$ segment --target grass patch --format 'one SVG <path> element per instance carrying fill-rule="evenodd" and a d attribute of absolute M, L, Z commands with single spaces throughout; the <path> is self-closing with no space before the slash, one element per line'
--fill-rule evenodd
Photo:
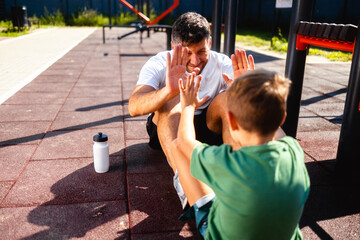
<path fill-rule="evenodd" d="M 236 36 L 236 41 L 246 46 L 254 46 L 281 53 L 287 53 L 288 40 L 282 36 L 281 31 L 277 36 L 271 37 L 271 34 L 262 32 L 250 31 L 245 30 L 243 31 L 239 31 Z M 327 50 L 315 47 L 311 47 L 309 50 L 309 55 L 319 56 L 323 56 L 332 61 L 339 61 L 344 62 L 351 61 L 352 57 L 352 53 L 334 50 Z"/>
<path fill-rule="evenodd" d="M 334 51 L 324 50 L 316 48 L 310 48 L 309 50 L 309 54 L 312 55 L 319 56 L 323 56 L 333 61 L 347 62 L 352 60 L 352 53 L 348 52 L 338 51 Z"/>
<path fill-rule="evenodd" d="M 242 30 L 244 31 L 239 31 L 236 35 L 236 42 L 239 42 L 244 45 L 251 46 L 262 47 L 268 47 L 271 39 L 271 34 L 266 33 L 254 32 L 256 31 Z"/>
<path fill-rule="evenodd" d="M 0 37 L 16 37 L 28 34 L 30 30 L 28 27 L 20 28 L 20 32 L 18 28 L 19 27 L 13 27 L 12 22 L 8 20 L 4 20 L 6 21 L 0 21 Z"/>

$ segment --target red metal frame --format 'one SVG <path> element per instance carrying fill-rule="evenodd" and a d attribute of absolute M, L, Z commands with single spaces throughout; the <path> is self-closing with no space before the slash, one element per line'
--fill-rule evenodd
<path fill-rule="evenodd" d="M 127 7 L 130 9 L 143 19 L 144 19 L 146 23 L 150 26 L 155 24 L 156 23 L 168 14 L 173 10 L 179 5 L 179 0 L 174 0 L 173 5 L 162 13 L 162 14 L 155 19 L 156 20 L 151 21 L 149 17 L 148 17 L 142 13 L 138 11 L 130 4 L 125 0 L 118 0 L 122 3 Z"/>
<path fill-rule="evenodd" d="M 310 45 L 322 47 L 338 50 L 352 52 L 354 51 L 355 43 L 355 39 L 354 42 L 348 42 L 336 41 L 325 39 L 312 37 L 301 35 L 297 35 L 296 49 L 299 50 L 306 50 L 309 44 Z"/>
<path fill-rule="evenodd" d="M 127 7 L 130 9 L 143 19 L 144 19 L 147 24 L 148 22 L 149 24 L 150 20 L 147 16 L 142 13 L 138 11 L 130 4 L 127 1 L 123 0 L 118 0 L 122 3 Z"/>

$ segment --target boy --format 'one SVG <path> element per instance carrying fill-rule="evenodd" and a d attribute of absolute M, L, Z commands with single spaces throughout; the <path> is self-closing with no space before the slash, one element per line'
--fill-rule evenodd
<path fill-rule="evenodd" d="M 201 80 L 200 75 L 195 85 L 195 72 L 191 73 L 186 81 L 179 79 L 181 114 L 178 137 L 173 143 L 172 148 L 181 183 L 191 208 L 184 215 L 195 214 L 196 224 L 200 235 L 206 239 L 303 239 L 298 225 L 304 205 L 309 193 L 309 178 L 304 163 L 303 152 L 297 141 L 290 137 L 284 137 L 275 141 L 276 133 L 286 118 L 286 101 L 289 90 L 290 81 L 272 72 L 261 70 L 255 70 L 242 75 L 231 84 L 226 93 L 227 119 L 230 126 L 230 131 L 233 141 L 232 145 L 224 144 L 220 146 L 209 146 L 196 140 L 193 124 L 194 111 L 207 99 L 199 100 L 198 96 Z"/>

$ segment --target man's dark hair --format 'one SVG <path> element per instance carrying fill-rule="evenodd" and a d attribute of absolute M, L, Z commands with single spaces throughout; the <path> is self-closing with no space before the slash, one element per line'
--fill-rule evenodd
<path fill-rule="evenodd" d="M 183 14 L 177 19 L 173 25 L 172 32 L 172 41 L 175 43 L 183 43 L 189 45 L 195 44 L 201 42 L 205 38 L 210 38 L 210 27 L 208 21 L 204 17 L 197 13 L 193 12 L 188 12 Z"/>

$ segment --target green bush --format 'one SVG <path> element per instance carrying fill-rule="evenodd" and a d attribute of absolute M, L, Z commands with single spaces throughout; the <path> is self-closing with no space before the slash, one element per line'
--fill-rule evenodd
<path fill-rule="evenodd" d="M 127 25 L 131 23 L 132 22 L 137 20 L 137 16 L 135 14 L 131 14 L 128 12 L 126 13 L 122 12 L 119 17 L 113 19 L 112 17 L 112 21 L 116 24 L 121 25 Z"/>
<path fill-rule="evenodd" d="M 71 24 L 69 25 L 78 26 L 95 26 L 99 25 L 96 23 L 100 20 L 101 21 L 103 21 L 103 17 L 102 15 L 98 15 L 97 11 L 95 10 L 85 8 L 81 10 L 79 10 L 74 14 L 72 14 L 72 16 L 69 22 Z"/>
<path fill-rule="evenodd" d="M 98 14 L 96 10 L 94 10 L 85 8 L 83 9 L 76 12 L 78 13 L 73 14 L 70 20 L 69 19 L 69 24 L 73 26 L 101 26 L 109 24 L 109 17 L 101 14 Z M 122 25 L 126 25 L 133 21 L 137 20 L 137 16 L 135 14 L 125 13 L 121 13 L 119 17 L 112 17 L 112 24 Z"/>
<path fill-rule="evenodd" d="M 49 12 L 45 5 L 44 10 L 44 16 L 41 16 L 39 20 L 40 21 L 40 25 L 46 25 L 61 26 L 65 26 L 65 19 L 63 15 L 59 9 L 56 11 L 52 13 L 49 13 Z"/>
<path fill-rule="evenodd" d="M 7 29 L 12 28 L 12 22 L 9 20 L 2 20 L 4 21 L 0 21 L 0 28 L 6 28 Z"/>
<path fill-rule="evenodd" d="M 280 36 L 274 36 L 271 40 L 271 45 L 270 49 L 279 52 L 286 53 L 287 51 L 288 43 L 286 39 Z"/>
<path fill-rule="evenodd" d="M 285 38 L 283 36 L 279 27 L 278 30 L 278 36 L 273 36 L 271 39 L 270 49 L 279 52 L 285 53 L 287 52 L 288 44 L 288 40 Z"/>

